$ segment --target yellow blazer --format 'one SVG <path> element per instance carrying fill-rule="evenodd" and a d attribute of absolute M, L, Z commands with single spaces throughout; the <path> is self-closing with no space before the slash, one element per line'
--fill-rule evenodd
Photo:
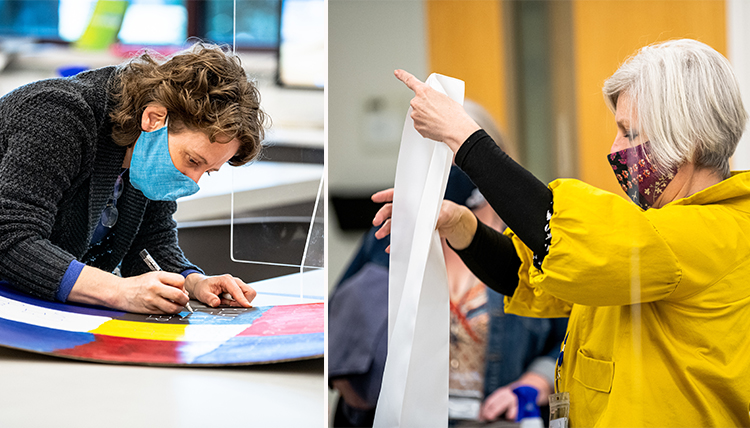
<path fill-rule="evenodd" d="M 557 180 L 549 185 L 553 192 L 554 213 L 550 221 L 552 238 L 550 250 L 540 270 L 533 267 L 531 252 L 512 231 L 505 231 L 512 238 L 522 262 L 518 287 L 513 296 L 505 299 L 506 312 L 529 317 L 571 316 L 557 390 L 571 393 L 570 427 L 654 426 L 665 427 L 750 426 L 750 172 L 740 172 L 714 186 L 663 207 L 644 211 L 629 201 L 576 180 Z"/>

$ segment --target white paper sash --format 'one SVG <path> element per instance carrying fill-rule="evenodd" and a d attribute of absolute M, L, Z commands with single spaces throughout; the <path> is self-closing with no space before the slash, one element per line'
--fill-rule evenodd
<path fill-rule="evenodd" d="M 432 427 L 447 426 L 448 419 L 449 317 L 449 294 L 445 264 L 439 236 L 435 228 L 444 194 L 452 160 L 452 152 L 445 144 L 421 137 L 414 127 L 410 107 L 405 121 L 396 172 L 392 219 L 389 285 L 388 351 L 383 379 L 374 422 L 374 427 Z M 427 84 L 458 102 L 463 104 L 465 82 L 433 73 L 427 80 Z"/>

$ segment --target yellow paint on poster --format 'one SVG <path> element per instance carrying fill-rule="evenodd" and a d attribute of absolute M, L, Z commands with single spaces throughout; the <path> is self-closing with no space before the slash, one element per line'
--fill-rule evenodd
<path fill-rule="evenodd" d="M 148 323 L 117 320 L 112 320 L 104 323 L 90 333 L 119 337 L 138 339 L 168 341 L 178 341 L 184 338 L 187 325 L 183 324 L 166 324 Z"/>

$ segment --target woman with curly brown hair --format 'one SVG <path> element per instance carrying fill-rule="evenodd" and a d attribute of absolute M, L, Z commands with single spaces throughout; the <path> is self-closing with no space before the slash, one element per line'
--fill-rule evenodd
<path fill-rule="evenodd" d="M 267 119 L 260 107 L 258 89 L 249 81 L 237 58 L 217 47 L 200 43 L 161 62 L 146 53 L 125 64 L 88 71 L 69 78 L 48 79 L 23 86 L 0 98 L 0 279 L 20 290 L 45 299 L 101 305 L 132 312 L 151 313 L 178 313 L 192 297 L 214 307 L 221 303 L 249 306 L 256 292 L 242 281 L 229 275 L 206 276 L 185 258 L 177 243 L 176 225 L 172 217 L 176 207 L 175 199 L 197 192 L 200 176 L 218 170 L 225 162 L 237 167 L 257 158 Z M 147 249 L 164 271 L 151 273 L 138 252 Z M 228 292 L 235 301 L 219 297 Z M 122 277 L 111 274 L 119 266 Z"/>

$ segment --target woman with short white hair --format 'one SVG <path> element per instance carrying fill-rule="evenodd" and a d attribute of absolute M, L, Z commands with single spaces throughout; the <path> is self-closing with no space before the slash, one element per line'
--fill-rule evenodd
<path fill-rule="evenodd" d="M 692 167 L 700 174 L 710 176 L 719 181 L 730 177 L 729 161 L 743 132 L 747 116 L 743 106 L 736 79 L 727 59 L 705 44 L 692 40 L 677 40 L 642 48 L 638 54 L 624 64 L 606 81 L 603 89 L 605 101 L 612 112 L 617 114 L 619 98 L 623 95 L 628 98 L 628 111 L 621 114 L 639 117 L 639 126 L 627 130 L 634 141 L 643 141 L 638 134 L 648 136 L 651 160 L 662 171 L 677 171 L 681 166 L 683 176 L 696 174 L 687 174 L 686 167 Z M 641 195 L 641 200 L 654 198 L 647 195 Z M 620 145 L 612 148 L 620 150 Z"/>
<path fill-rule="evenodd" d="M 503 236 L 477 221 L 468 209 L 445 202 L 436 227 L 482 281 L 505 295 L 506 312 L 533 317 L 571 316 L 558 365 L 556 391 L 570 393 L 569 426 L 749 426 L 750 380 L 750 336 L 750 287 L 746 286 L 750 268 L 750 173 L 729 173 L 729 161 L 748 121 L 736 79 L 728 61 L 711 47 L 693 40 L 677 40 L 645 47 L 622 65 L 604 85 L 605 100 L 615 115 L 618 131 L 608 160 L 626 193 L 635 203 L 573 179 L 556 180 L 547 187 L 503 153 L 458 105 L 400 69 L 395 75 L 417 94 L 412 101 L 414 126 L 425 137 L 444 142 L 456 153 L 456 164 L 466 172 L 510 228 Z M 377 224 L 391 216 L 389 203 L 374 218 Z M 372 198 L 380 202 L 392 201 L 392 191 L 383 191 Z M 378 237 L 389 233 L 391 224 L 387 220 Z"/>

